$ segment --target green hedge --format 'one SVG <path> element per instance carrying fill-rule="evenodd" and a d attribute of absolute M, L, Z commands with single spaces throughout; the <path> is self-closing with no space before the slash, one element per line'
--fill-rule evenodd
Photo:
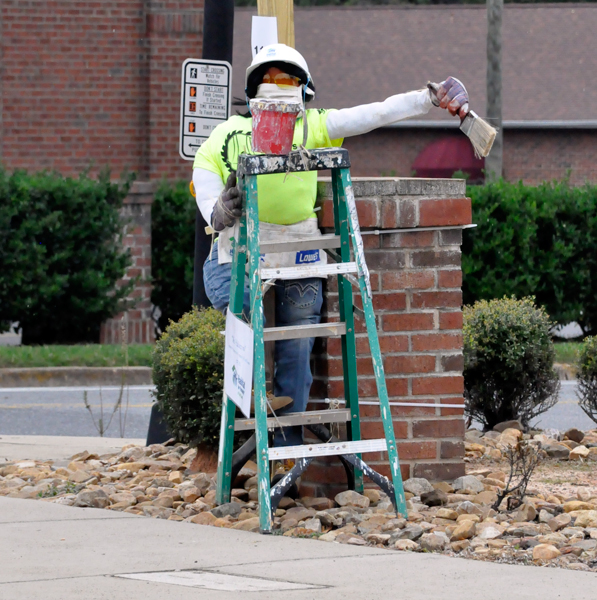
<path fill-rule="evenodd" d="M 464 301 L 468 305 L 478 300 L 512 296 L 521 297 L 534 296 L 538 305 L 543 306 L 554 321 L 564 324 L 577 320 L 586 334 L 597 332 L 597 186 L 572 187 L 566 181 L 546 183 L 535 187 L 501 181 L 483 186 L 468 186 L 467 193 L 472 200 L 474 222 L 478 228 L 465 230 L 463 243 Z"/>
<path fill-rule="evenodd" d="M 536 307 L 532 298 L 503 298 L 477 302 L 472 306 L 465 306 L 463 323 L 465 403 L 467 415 L 482 423 L 486 431 L 501 422 L 518 419 L 526 428 L 534 417 L 552 408 L 557 402 L 560 385 L 558 376 L 553 367 L 555 353 L 550 334 L 552 324 L 544 309 Z"/>
<path fill-rule="evenodd" d="M 199 310 L 194 308 L 176 322 L 171 322 L 157 342 L 153 356 L 153 380 L 156 386 L 154 394 L 171 432 L 177 441 L 195 446 L 203 442 L 217 449 L 220 431 L 224 365 L 224 337 L 220 333 L 225 327 L 225 317 L 213 308 Z"/>
<path fill-rule="evenodd" d="M 119 211 L 128 192 L 132 177 L 121 184 L 110 183 L 110 172 L 104 171 L 96 181 L 83 174 L 78 179 L 66 178 L 52 171 L 29 174 L 24 171 L 16 171 L 10 174 L 0 167 L 0 322 L 18 321 L 23 331 L 23 343 L 50 344 L 58 343 L 99 342 L 100 323 L 118 312 L 130 287 L 117 288 L 116 284 L 130 263 L 130 257 L 122 248 L 123 223 Z"/>
<path fill-rule="evenodd" d="M 597 424 L 597 337 L 589 337 L 585 339 L 580 351 L 577 363 L 578 373 L 578 385 L 577 396 L 579 400 L 579 407 Z"/>
<path fill-rule="evenodd" d="M 164 332 L 170 320 L 177 322 L 190 309 L 192 302 L 196 203 L 189 192 L 188 181 L 180 181 L 173 184 L 163 181 L 157 189 L 152 209 L 152 266 L 153 286 L 151 298 L 153 304 L 160 308 L 159 328 Z"/>

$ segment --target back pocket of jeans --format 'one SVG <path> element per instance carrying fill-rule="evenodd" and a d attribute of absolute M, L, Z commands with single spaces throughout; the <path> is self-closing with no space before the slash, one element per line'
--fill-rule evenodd
<path fill-rule="evenodd" d="M 315 281 L 297 281 L 287 282 L 285 285 L 285 298 L 290 304 L 299 308 L 305 308 L 314 305 L 317 299 L 321 283 L 320 279 Z"/>

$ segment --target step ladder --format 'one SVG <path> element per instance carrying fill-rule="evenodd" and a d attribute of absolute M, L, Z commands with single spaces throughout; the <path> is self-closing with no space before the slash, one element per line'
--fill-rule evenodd
<path fill-rule="evenodd" d="M 238 163 L 237 176 L 243 202 L 243 214 L 240 220 L 239 237 L 234 248 L 229 310 L 239 317 L 242 313 L 245 270 L 247 259 L 250 285 L 251 323 L 254 334 L 254 376 L 255 418 L 236 419 L 236 405 L 227 397 L 223 403 L 217 477 L 216 502 L 222 504 L 230 501 L 232 481 L 246 460 L 255 452 L 258 469 L 258 493 L 260 528 L 262 533 L 272 532 L 273 515 L 281 498 L 315 457 L 338 455 L 346 470 L 349 487 L 362 492 L 364 474 L 388 493 L 398 513 L 407 516 L 403 486 L 372 301 L 372 294 L 359 226 L 350 174 L 348 152 L 343 149 L 321 149 L 281 156 L 265 155 L 240 155 Z M 272 418 L 267 417 L 266 387 L 264 363 L 264 342 L 284 338 L 341 336 L 345 401 L 345 409 L 294 413 Z M 333 204 L 335 232 L 321 237 L 284 242 L 260 243 L 257 192 L 257 175 L 330 169 L 332 174 Z M 313 277 L 319 275 L 336 275 L 338 279 L 340 321 L 293 327 L 263 327 L 263 283 L 275 280 Z M 378 393 L 385 438 L 361 441 L 354 320 L 355 314 L 366 322 Z M 319 266 L 311 265 L 280 268 L 261 268 L 260 253 L 324 249 L 334 262 Z M 324 443 L 284 447 L 268 447 L 268 431 L 277 426 L 305 425 Z M 392 481 L 370 468 L 361 458 L 362 453 L 387 451 Z M 269 460 L 296 459 L 295 466 L 273 487 L 270 483 Z M 325 424 L 346 422 L 348 439 L 344 441 L 333 438 Z M 233 454 L 234 432 L 255 429 L 255 435 Z M 360 290 L 363 310 L 353 305 L 353 285 Z"/>

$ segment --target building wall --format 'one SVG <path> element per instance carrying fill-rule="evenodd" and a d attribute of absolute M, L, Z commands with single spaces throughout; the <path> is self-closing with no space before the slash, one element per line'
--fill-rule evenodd
<path fill-rule="evenodd" d="M 1 4 L 0 35 L 2 76 L 0 80 L 0 160 L 6 168 L 55 169 L 66 175 L 76 175 L 88 168 L 93 173 L 108 165 L 116 178 L 123 170 L 137 171 L 139 180 L 189 178 L 192 164 L 179 158 L 178 150 L 181 65 L 185 58 L 202 56 L 203 0 L 4 0 Z M 569 171 L 574 185 L 597 181 L 597 130 L 505 130 L 504 178 L 531 184 L 565 177 Z M 347 140 L 345 146 L 351 151 L 354 175 L 410 177 L 413 161 L 426 145 L 442 136 L 463 135 L 454 130 L 385 129 Z"/>
<path fill-rule="evenodd" d="M 563 179 L 569 175 L 572 185 L 582 185 L 587 182 L 597 183 L 597 130 L 540 130 L 536 129 L 520 130 L 509 129 L 504 132 L 504 179 L 515 182 L 522 180 L 525 184 L 536 185 L 546 180 Z M 420 152 L 430 143 L 443 137 L 463 136 L 458 130 L 416 129 L 396 129 L 377 130 L 362 136 L 347 139 L 344 144 L 351 154 L 352 171 L 355 176 L 389 176 L 412 177 L 412 165 Z"/>
<path fill-rule="evenodd" d="M 183 61 L 187 58 L 198 58 L 202 57 L 203 0 L 148 0 L 147 21 L 149 61 L 149 168 L 149 178 L 153 180 L 165 177 L 169 179 L 190 179 L 192 171 L 192 163 L 181 158 L 178 151 L 180 118 L 181 70 Z"/>
<path fill-rule="evenodd" d="M 75 175 L 92 166 L 92 172 L 108 164 L 116 175 L 126 168 L 145 176 L 147 162 L 144 155 L 147 123 L 147 50 L 145 40 L 144 2 L 140 0 L 106 0 L 99 2 L 64 0 L 5 0 L 1 3 L 2 17 L 2 84 L 3 110 L 0 143 L 1 160 L 7 168 L 55 169 L 66 175 Z"/>
<path fill-rule="evenodd" d="M 185 58 L 202 56 L 203 0 L 95 0 L 2 0 L 1 7 L 2 80 L 1 84 L 0 159 L 6 168 L 55 169 L 66 175 L 76 175 L 88 168 L 93 173 L 108 165 L 116 178 L 124 170 L 136 171 L 140 180 L 189 177 L 190 164 L 178 156 L 178 139 L 181 65 Z"/>
<path fill-rule="evenodd" d="M 2 76 L 0 80 L 0 160 L 6 168 L 55 169 L 66 175 L 76 175 L 88 168 L 93 173 L 108 165 L 116 178 L 123 170 L 137 171 L 139 180 L 190 177 L 191 163 L 180 158 L 178 152 L 181 64 L 187 58 L 202 56 L 203 0 L 4 0 L 0 4 L 0 41 Z M 505 130 L 504 173 L 507 180 L 536 184 L 546 179 L 561 179 L 571 170 L 571 183 L 597 182 L 597 130 Z M 463 135 L 454 130 L 385 129 L 345 141 L 352 155 L 355 176 L 411 176 L 412 162 L 428 143 L 442 136 Z"/>

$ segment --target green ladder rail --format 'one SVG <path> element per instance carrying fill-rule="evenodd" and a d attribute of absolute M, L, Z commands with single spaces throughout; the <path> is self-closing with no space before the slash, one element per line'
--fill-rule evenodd
<path fill-rule="evenodd" d="M 320 149 L 283 156 L 265 155 L 240 155 L 237 174 L 243 203 L 238 239 L 234 245 L 229 311 L 240 317 L 243 310 L 244 281 L 247 261 L 250 287 L 250 320 L 254 335 L 254 387 L 255 418 L 236 419 L 236 405 L 226 396 L 223 402 L 217 476 L 216 504 L 230 502 L 231 484 L 240 466 L 233 464 L 233 444 L 235 431 L 255 429 L 255 438 L 239 451 L 243 462 L 255 450 L 258 470 L 258 493 L 260 528 L 262 533 L 271 533 L 274 513 L 280 499 L 315 457 L 337 455 L 353 476 L 352 485 L 358 491 L 363 491 L 363 474 L 368 477 L 388 493 L 398 513 L 407 516 L 403 485 L 373 307 L 369 275 L 365 260 L 351 178 L 348 152 L 343 149 Z M 264 342 L 284 338 L 341 336 L 345 402 L 345 409 L 301 412 L 268 419 L 267 412 Z M 287 242 L 260 243 L 257 188 L 257 175 L 331 169 L 335 233 Z M 264 327 L 263 281 L 335 275 L 339 281 L 339 322 L 289 327 Z M 374 440 L 361 440 L 354 314 L 365 320 L 371 352 L 385 438 Z M 335 261 L 326 265 L 303 265 L 291 267 L 265 268 L 260 267 L 260 253 L 283 252 L 322 249 Z M 269 447 L 268 432 L 278 426 L 305 425 L 324 443 L 284 447 Z M 387 451 L 392 481 L 376 472 L 362 460 L 362 453 Z M 269 460 L 296 459 L 295 466 L 273 487 L 270 482 Z M 347 441 L 333 438 L 323 423 L 347 423 Z M 359 288 L 363 309 L 359 309 L 353 304 L 353 286 Z"/>

